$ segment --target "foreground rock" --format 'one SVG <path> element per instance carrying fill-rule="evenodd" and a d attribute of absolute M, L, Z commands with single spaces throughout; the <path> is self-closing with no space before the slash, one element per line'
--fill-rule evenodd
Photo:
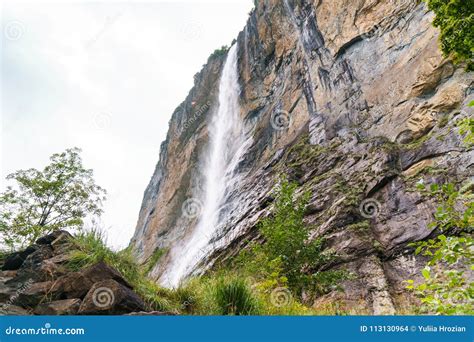
<path fill-rule="evenodd" d="M 94 315 L 107 314 L 118 315 L 138 311 L 145 311 L 145 304 L 130 288 L 112 279 L 97 282 L 92 286 L 83 301 L 79 309 L 78 313 L 84 315 Z"/>
<path fill-rule="evenodd" d="M 148 308 L 140 297 L 133 291 L 133 287 L 127 282 L 117 270 L 104 263 L 100 262 L 76 272 L 69 270 L 66 264 L 70 254 L 75 249 L 72 236 L 68 232 L 58 231 L 37 240 L 35 244 L 22 251 L 7 256 L 0 275 L 0 315 L 89 315 L 112 315 L 129 314 L 135 312 L 147 312 Z"/>
<path fill-rule="evenodd" d="M 81 304 L 81 300 L 76 298 L 74 299 L 68 299 L 53 301 L 48 303 L 40 304 L 34 309 L 34 314 L 39 315 L 75 315 L 78 311 Z"/>
<path fill-rule="evenodd" d="M 67 298 L 83 298 L 94 284 L 106 280 L 111 279 L 131 289 L 133 288 L 128 284 L 117 271 L 103 262 L 99 262 L 78 272 L 72 272 L 57 279 L 52 289 L 52 293 L 58 293 Z"/>

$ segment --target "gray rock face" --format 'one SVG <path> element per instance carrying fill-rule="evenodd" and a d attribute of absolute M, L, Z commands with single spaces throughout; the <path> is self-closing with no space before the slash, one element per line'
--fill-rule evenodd
<path fill-rule="evenodd" d="M 412 300 L 404 293 L 402 281 L 419 273 L 422 260 L 413 257 L 408 243 L 428 238 L 433 232 L 428 228 L 436 205 L 416 191 L 416 182 L 462 182 L 473 177 L 474 152 L 465 147 L 456 127 L 456 120 L 473 114 L 466 104 L 474 99 L 473 88 L 474 75 L 444 58 L 438 48 L 438 31 L 430 25 L 433 17 L 424 4 L 413 1 L 398 2 L 355 0 L 260 1 L 237 39 L 239 59 L 241 117 L 253 128 L 253 144 L 243 157 L 238 169 L 245 176 L 238 188 L 229 197 L 233 204 L 221 213 L 219 230 L 213 238 L 213 252 L 205 256 L 197 272 L 202 272 L 217 262 L 235 254 L 258 236 L 255 224 L 271 210 L 271 191 L 279 173 L 284 173 L 313 194 L 305 221 L 313 228 L 313 236 L 324 236 L 340 258 L 339 267 L 347 268 L 356 275 L 356 280 L 346 281 L 341 300 L 361 307 L 360 312 L 392 314 Z M 160 159 L 144 197 L 132 246 L 141 261 L 145 262 L 155 250 L 171 248 L 193 230 L 196 221 L 182 216 L 182 205 L 187 198 L 196 197 L 202 186 L 201 162 L 207 142 L 207 124 L 217 101 L 217 83 L 225 56 L 214 56 L 196 77 L 194 87 L 172 117 L 167 139 L 161 146 Z M 150 274 L 158 278 L 170 259 L 165 254 Z"/>

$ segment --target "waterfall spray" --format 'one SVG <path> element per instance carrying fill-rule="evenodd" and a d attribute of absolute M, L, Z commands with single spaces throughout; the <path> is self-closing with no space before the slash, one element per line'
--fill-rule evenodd
<path fill-rule="evenodd" d="M 204 191 L 202 195 L 202 208 L 200 217 L 194 231 L 181 243 L 173 247 L 171 251 L 171 260 L 168 264 L 166 269 L 160 278 L 160 283 L 166 286 L 175 287 L 196 268 L 199 263 L 212 249 L 210 242 L 218 227 L 219 215 L 220 208 L 225 204 L 226 196 L 230 188 L 236 184 L 236 168 L 248 145 L 248 140 L 245 136 L 243 124 L 240 114 L 238 98 L 240 90 L 238 80 L 237 57 L 237 44 L 234 44 L 230 49 L 223 69 L 219 85 L 219 97 L 218 108 L 211 120 L 209 128 L 209 146 L 207 150 L 203 172 L 204 178 Z"/>

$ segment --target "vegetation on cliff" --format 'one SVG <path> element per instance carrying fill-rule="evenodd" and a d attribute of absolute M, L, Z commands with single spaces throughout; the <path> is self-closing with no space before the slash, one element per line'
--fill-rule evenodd
<path fill-rule="evenodd" d="M 460 189 L 453 183 L 439 185 L 435 183 L 428 188 L 423 184 L 418 185 L 419 190 L 424 194 L 437 200 L 438 206 L 434 216 L 436 220 L 431 224 L 431 228 L 436 228 L 439 233 L 438 237 L 411 244 L 416 248 L 415 253 L 429 257 L 429 261 L 422 271 L 424 281 L 416 285 L 414 280 L 408 280 L 408 289 L 413 290 L 420 299 L 422 304 L 418 309 L 421 313 L 450 315 L 457 314 L 470 315 L 474 314 L 474 282 L 471 274 L 474 270 L 474 240 L 473 236 L 474 222 L 474 184 L 470 181 Z M 461 129 L 461 133 L 465 135 L 465 144 L 470 147 L 474 138 L 474 131 Z"/>
<path fill-rule="evenodd" d="M 408 288 L 415 291 L 416 295 L 420 298 L 422 305 L 418 308 L 421 313 L 450 315 L 457 314 L 474 315 L 474 282 L 470 273 L 474 270 L 474 240 L 472 235 L 474 224 L 474 195 L 472 191 L 473 184 L 469 183 L 467 187 L 457 190 L 453 184 L 449 183 L 442 186 L 433 183 L 428 190 L 423 184 L 419 187 L 424 193 L 437 199 L 439 205 L 435 214 L 435 222 L 431 225 L 437 228 L 440 235 L 434 238 L 412 244 L 416 249 L 415 253 L 429 257 L 429 261 L 422 271 L 424 281 L 418 284 L 412 280 L 408 280 Z"/>
<path fill-rule="evenodd" d="M 426 0 L 429 9 L 433 11 L 436 16 L 433 25 L 439 28 L 441 32 L 440 39 L 441 48 L 445 55 L 453 57 L 455 62 L 467 62 L 467 70 L 474 70 L 474 62 L 473 58 L 474 50 L 474 0 Z"/>
<path fill-rule="evenodd" d="M 157 249 L 144 265 L 137 264 L 131 250 L 113 251 L 107 246 L 104 234 L 97 230 L 82 231 L 86 218 L 101 215 L 105 191 L 95 184 L 91 170 L 83 168 L 79 149 L 70 149 L 51 157 L 51 163 L 42 171 L 34 169 L 17 171 L 9 176 L 17 185 L 0 194 L 0 233 L 6 246 L 12 251 L 30 244 L 42 235 L 61 229 L 78 230 L 67 258 L 67 268 L 72 271 L 81 271 L 102 261 L 116 269 L 146 303 L 147 309 L 180 314 L 208 315 L 299 314 L 317 314 L 321 313 L 311 308 L 314 298 L 338 289 L 339 283 L 348 278 L 348 273 L 328 268 L 338 257 L 327 248 L 324 238 L 311 236 L 316 227 L 307 225 L 304 220 L 310 194 L 299 188 L 297 184 L 281 179 L 275 191 L 272 211 L 257 224 L 260 240 L 249 245 L 230 261 L 219 265 L 202 276 L 189 279 L 176 289 L 163 288 L 147 275 L 166 251 Z M 463 187 L 448 183 L 442 185 L 418 186 L 423 195 L 436 202 L 438 207 L 434 215 L 435 222 L 428 228 L 436 228 L 432 237 L 414 244 L 415 254 L 427 256 L 429 260 L 422 272 L 423 281 L 408 280 L 408 286 L 420 300 L 421 304 L 417 309 L 420 313 L 439 314 L 473 314 L 474 283 L 472 277 L 474 260 L 472 231 L 474 223 L 473 183 Z M 446 56 L 452 56 L 456 63 L 466 63 L 468 69 L 473 70 L 474 25 L 473 0 L 427 0 L 428 6 L 437 15 L 433 24 L 441 29 L 441 48 Z M 304 168 L 312 168 L 329 154 L 333 146 L 325 147 L 310 144 L 307 138 L 289 148 L 289 155 L 296 154 L 293 163 L 286 165 L 298 174 Z M 346 206 L 358 204 L 363 190 L 340 181 L 333 189 L 346 192 Z M 460 131 L 467 146 L 471 148 L 474 142 L 474 119 L 466 118 L 459 122 Z M 365 231 L 370 229 L 370 216 L 366 220 L 346 225 L 352 230 Z M 316 183 L 334 176 L 331 166 L 307 182 Z M 426 135 L 406 146 L 416 150 L 429 139 Z M 222 57 L 229 49 L 224 46 L 214 52 L 210 58 Z M 342 313 L 334 310 L 323 313 L 331 314 Z M 447 114 L 442 125 L 447 125 Z M 0 254 L 0 261 L 6 257 Z"/>
<path fill-rule="evenodd" d="M 126 280 L 134 286 L 136 292 L 147 302 L 151 309 L 182 314 L 197 314 L 201 315 L 286 314 L 298 315 L 328 313 L 344 313 L 327 307 L 324 312 L 316 311 L 310 308 L 314 297 L 328 292 L 337 288 L 339 282 L 347 277 L 346 272 L 323 269 L 336 258 L 330 251 L 325 251 L 325 240 L 320 238 L 312 238 L 310 234 L 314 227 L 305 224 L 304 219 L 310 194 L 306 191 L 300 194 L 298 185 L 281 178 L 275 188 L 273 209 L 270 215 L 259 223 L 259 229 L 264 243 L 252 243 L 233 260 L 217 266 L 204 275 L 187 280 L 175 289 L 166 289 L 159 286 L 146 276 L 163 254 L 163 250 L 156 250 L 146 263 L 140 266 L 136 265 L 128 250 L 113 253 L 107 248 L 102 235 L 96 232 L 81 233 L 76 238 L 79 249 L 74 251 L 69 264 L 74 269 L 84 268 L 101 260 L 106 262 L 121 272 Z"/>
<path fill-rule="evenodd" d="M 285 178 L 281 178 L 274 194 L 275 200 L 272 214 L 260 222 L 259 229 L 264 240 L 263 244 L 255 243 L 241 253 L 231 264 L 233 268 L 238 269 L 244 274 L 258 280 L 258 287 L 264 291 L 270 292 L 279 287 L 287 288 L 290 293 L 300 299 L 303 297 L 303 293 L 320 295 L 336 288 L 338 282 L 348 276 L 342 271 L 325 271 L 324 267 L 334 261 L 335 257 L 331 251 L 325 249 L 323 238 L 312 238 L 311 233 L 313 229 L 304 222 L 304 218 L 310 194 L 308 190 L 297 197 L 298 184 L 290 182 Z"/>
<path fill-rule="evenodd" d="M 86 217 L 101 215 L 101 204 L 105 197 L 105 190 L 96 185 L 92 176 L 92 170 L 83 168 L 79 149 L 70 149 L 51 157 L 51 163 L 42 171 L 32 169 L 16 172 L 8 177 L 18 182 L 18 190 L 11 188 L 1 195 L 2 216 L 0 233 L 10 251 L 4 255 L 13 255 L 13 249 L 21 254 L 24 247 L 33 243 L 41 236 L 53 232 L 59 232 L 66 228 L 78 231 L 68 248 L 66 266 L 72 272 L 79 272 L 103 262 L 119 272 L 146 304 L 148 309 L 179 314 L 219 314 L 223 315 L 262 314 L 303 314 L 315 313 L 298 302 L 298 296 L 293 296 L 288 287 L 301 293 L 304 287 L 313 283 L 321 272 L 309 273 L 331 257 L 322 253 L 323 240 L 308 241 L 309 229 L 302 223 L 307 201 L 307 193 L 297 200 L 295 193 L 297 185 L 282 181 L 276 195 L 274 217 L 263 220 L 260 229 L 267 242 L 261 246 L 253 245 L 252 255 L 260 260 L 259 269 L 246 268 L 244 274 L 243 269 L 226 266 L 201 277 L 191 279 L 177 289 L 167 289 L 159 286 L 146 275 L 164 252 L 158 249 L 145 265 L 138 265 L 129 248 L 119 251 L 113 251 L 107 246 L 105 234 L 96 228 L 83 229 Z"/>

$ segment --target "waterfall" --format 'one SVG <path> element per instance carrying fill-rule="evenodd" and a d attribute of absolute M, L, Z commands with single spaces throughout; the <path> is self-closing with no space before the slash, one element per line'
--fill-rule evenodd
<path fill-rule="evenodd" d="M 230 49 L 223 69 L 219 85 L 218 109 L 213 115 L 209 127 L 209 145 L 205 156 L 203 172 L 204 178 L 204 189 L 200 199 L 202 207 L 198 222 L 193 232 L 183 241 L 172 248 L 171 253 L 171 259 L 159 280 L 162 285 L 170 287 L 175 287 L 195 270 L 196 266 L 212 251 L 211 240 L 218 230 L 220 209 L 226 204 L 226 196 L 229 192 L 238 182 L 237 167 L 249 143 L 244 130 L 244 125 L 240 115 L 239 104 L 238 100 L 240 89 L 238 81 L 237 56 L 237 44 L 234 44 Z"/>

